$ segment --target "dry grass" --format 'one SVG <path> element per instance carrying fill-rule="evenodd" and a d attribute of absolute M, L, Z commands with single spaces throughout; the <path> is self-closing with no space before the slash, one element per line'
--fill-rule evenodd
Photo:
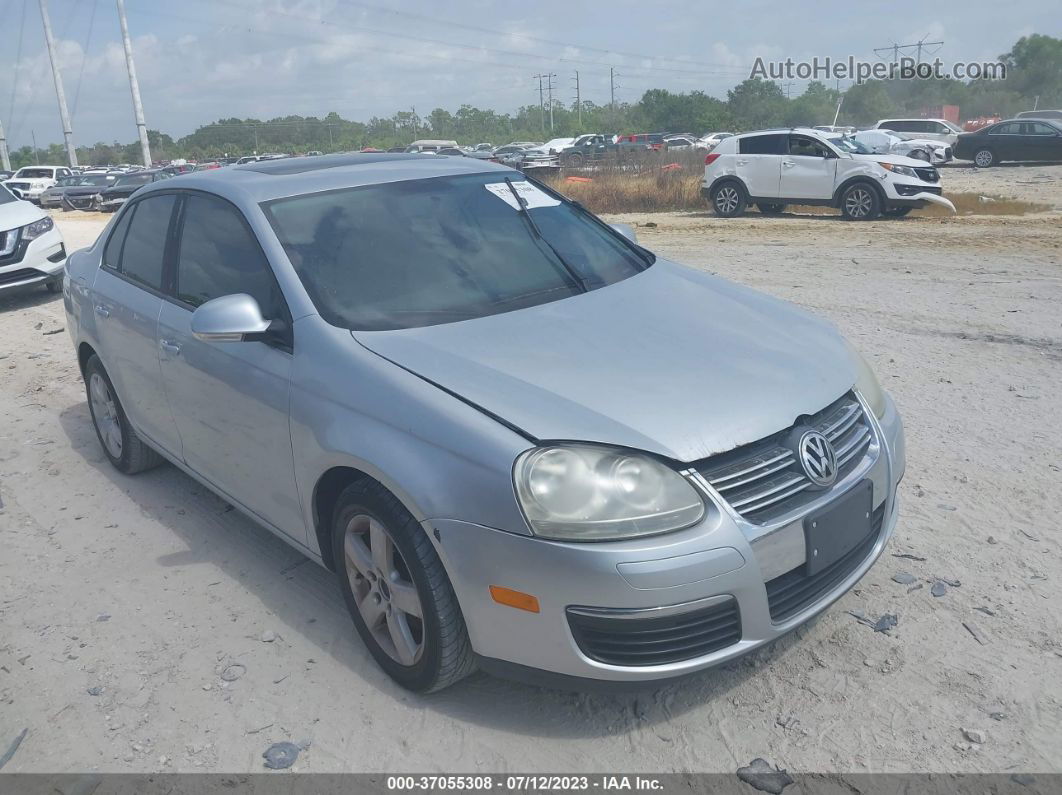
<path fill-rule="evenodd" d="M 606 214 L 671 211 L 703 211 L 707 209 L 706 200 L 700 196 L 704 152 L 678 152 L 624 163 L 608 163 L 580 169 L 566 169 L 557 174 L 540 178 L 568 197 L 578 201 L 595 213 Z M 988 196 L 976 193 L 945 193 L 955 206 L 958 215 L 1022 215 L 1050 210 L 1048 205 L 999 196 Z M 787 211 L 819 215 L 837 213 L 833 207 L 791 205 Z M 915 214 L 941 217 L 950 216 L 950 211 L 935 205 L 929 205 Z"/>

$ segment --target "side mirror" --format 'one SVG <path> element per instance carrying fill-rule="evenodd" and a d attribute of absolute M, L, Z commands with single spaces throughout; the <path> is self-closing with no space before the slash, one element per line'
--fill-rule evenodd
<path fill-rule="evenodd" d="M 270 322 L 262 317 L 261 310 L 256 300 L 249 295 L 240 293 L 219 297 L 206 302 L 194 310 L 191 320 L 191 329 L 194 336 L 201 341 L 210 342 L 241 342 L 252 336 L 264 333 L 270 327 Z"/>
<path fill-rule="evenodd" d="M 610 224 L 611 228 L 626 238 L 633 243 L 637 244 L 637 238 L 636 233 L 632 225 L 625 223 L 618 223 L 614 224 Z"/>

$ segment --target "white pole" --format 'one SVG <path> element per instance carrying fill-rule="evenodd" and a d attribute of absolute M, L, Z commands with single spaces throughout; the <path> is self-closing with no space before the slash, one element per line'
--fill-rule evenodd
<path fill-rule="evenodd" d="M 7 141 L 2 122 L 0 122 L 0 166 L 6 171 L 11 171 L 11 165 L 7 143 Z"/>
<path fill-rule="evenodd" d="M 69 164 L 72 167 L 77 167 L 78 163 L 72 135 L 72 130 L 63 87 L 57 61 L 51 26 L 46 7 L 46 0 L 39 0 L 39 4 L 47 47 L 49 54 L 63 129 Z"/>
<path fill-rule="evenodd" d="M 138 83 L 136 75 L 131 42 L 128 30 L 127 22 L 123 0 L 117 0 L 117 5 L 124 47 L 135 118 L 144 166 L 149 168 L 152 163 L 144 115 Z"/>

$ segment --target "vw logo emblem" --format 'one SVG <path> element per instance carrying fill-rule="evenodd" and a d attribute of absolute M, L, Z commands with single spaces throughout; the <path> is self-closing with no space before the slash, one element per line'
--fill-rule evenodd
<path fill-rule="evenodd" d="M 815 484 L 821 486 L 829 486 L 835 481 L 837 474 L 837 465 L 835 452 L 833 446 L 823 434 L 814 430 L 809 430 L 802 435 L 797 446 L 797 451 L 801 467 L 808 478 Z"/>

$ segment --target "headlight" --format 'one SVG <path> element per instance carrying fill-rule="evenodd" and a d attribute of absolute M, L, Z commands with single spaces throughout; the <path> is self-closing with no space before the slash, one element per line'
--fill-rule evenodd
<path fill-rule="evenodd" d="M 514 468 L 516 494 L 536 536 L 559 540 L 578 541 L 600 541 L 632 538 L 677 530 L 697 523 L 705 514 L 705 504 L 695 490 L 682 476 L 650 457 L 627 451 L 592 445 L 574 444 L 533 449 L 521 455 Z"/>
<path fill-rule="evenodd" d="M 878 164 L 883 168 L 896 174 L 914 178 L 918 178 L 918 176 L 914 170 L 910 167 L 890 163 L 880 162 Z"/>
<path fill-rule="evenodd" d="M 22 236 L 24 240 L 29 241 L 34 239 L 48 232 L 54 227 L 54 223 L 51 217 L 47 216 L 24 227 Z"/>
<path fill-rule="evenodd" d="M 857 379 L 855 385 L 856 390 L 861 394 L 875 415 L 879 419 L 884 415 L 886 407 L 886 395 L 868 362 L 856 349 L 849 344 L 849 348 L 857 365 Z"/>

